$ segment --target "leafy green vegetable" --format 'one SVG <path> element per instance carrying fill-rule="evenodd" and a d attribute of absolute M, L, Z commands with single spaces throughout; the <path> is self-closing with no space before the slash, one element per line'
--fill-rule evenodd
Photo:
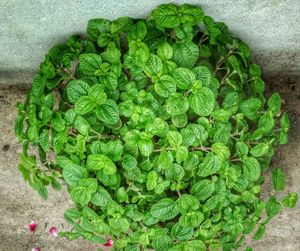
<path fill-rule="evenodd" d="M 280 200 L 276 197 L 275 191 L 284 191 L 285 181 L 283 170 L 272 168 L 272 182 L 275 192 L 264 201 L 260 193 L 266 171 L 269 167 L 277 145 L 287 143 L 290 124 L 288 116 L 281 108 L 282 101 L 279 93 L 274 93 L 268 98 L 264 97 L 265 84 L 261 77 L 261 67 L 252 63 L 250 50 L 246 44 L 231 34 L 226 25 L 205 15 L 200 7 L 189 5 L 164 4 L 157 7 L 146 20 L 121 17 L 112 21 L 99 18 L 90 20 L 87 27 L 87 36 L 72 36 L 63 44 L 54 46 L 49 52 L 32 82 L 32 88 L 26 102 L 18 104 L 15 132 L 23 148 L 18 168 L 24 179 L 44 199 L 48 197 L 47 184 L 58 190 L 63 182 L 66 186 L 75 206 L 66 211 L 65 220 L 72 225 L 72 230 L 61 234 L 71 239 L 82 237 L 94 243 L 105 244 L 104 236 L 114 240 L 113 250 L 135 251 L 153 249 L 160 251 L 178 251 L 235 250 L 241 248 L 246 235 L 256 230 L 252 239 L 261 239 L 266 229 L 266 224 L 285 207 L 295 207 L 299 194 L 291 192 Z"/>
<path fill-rule="evenodd" d="M 272 180 L 273 186 L 276 191 L 283 191 L 285 186 L 285 179 L 284 174 L 281 169 L 280 169 L 276 168 L 278 169 L 273 169 L 272 172 Z"/>

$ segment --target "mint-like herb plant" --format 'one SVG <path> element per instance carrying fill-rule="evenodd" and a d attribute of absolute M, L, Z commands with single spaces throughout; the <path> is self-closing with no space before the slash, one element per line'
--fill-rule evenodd
<path fill-rule="evenodd" d="M 25 102 L 17 104 L 19 112 L 16 123 L 16 134 L 23 147 L 19 168 L 26 182 L 43 197 L 47 198 L 46 186 L 50 185 L 55 189 L 61 189 L 61 183 L 66 184 L 74 206 L 65 212 L 66 221 L 73 226 L 71 231 L 60 234 L 71 239 L 82 237 L 96 243 L 103 244 L 110 238 L 114 243 L 113 250 L 137 251 L 149 249 L 172 251 L 233 250 L 242 247 L 246 235 L 253 233 L 254 241 L 262 238 L 267 223 L 284 207 L 295 207 L 298 195 L 292 192 L 280 199 L 275 192 L 284 190 L 284 173 L 279 167 L 272 170 L 272 179 L 274 190 L 268 199 L 263 200 L 260 194 L 265 172 L 269 167 L 277 145 L 286 143 L 290 126 L 288 116 L 281 108 L 281 96 L 275 92 L 268 98 L 264 97 L 265 86 L 259 66 L 251 62 L 251 51 L 245 43 L 232 35 L 224 23 L 216 22 L 198 7 L 186 4 L 181 5 L 165 4 L 155 9 L 147 20 L 122 17 L 115 20 L 93 19 L 88 22 L 87 36 L 73 36 L 64 43 L 50 49 L 32 83 L 32 88 Z"/>

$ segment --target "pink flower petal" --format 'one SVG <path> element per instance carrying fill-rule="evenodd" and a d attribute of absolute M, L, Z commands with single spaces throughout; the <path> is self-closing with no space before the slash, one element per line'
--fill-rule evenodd
<path fill-rule="evenodd" d="M 56 227 L 51 227 L 49 231 L 51 235 L 57 237 L 58 235 L 58 231 Z"/>
<path fill-rule="evenodd" d="M 29 228 L 30 232 L 35 232 L 36 228 L 37 228 L 37 224 L 33 221 L 31 221 L 30 225 L 29 223 Z"/>
<path fill-rule="evenodd" d="M 108 239 L 106 243 L 102 245 L 108 247 L 114 246 L 113 245 L 113 240 L 112 239 Z"/>
<path fill-rule="evenodd" d="M 41 251 L 41 249 L 39 248 L 32 248 L 32 251 Z"/>

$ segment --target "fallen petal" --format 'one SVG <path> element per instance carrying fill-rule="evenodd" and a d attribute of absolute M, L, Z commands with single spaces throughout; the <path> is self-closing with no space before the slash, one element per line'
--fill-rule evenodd
<path fill-rule="evenodd" d="M 103 243 L 103 246 L 109 247 L 113 246 L 113 240 L 112 239 L 110 239 L 108 240 L 107 241 L 104 245 Z"/>
<path fill-rule="evenodd" d="M 32 248 L 32 251 L 41 251 L 41 249 L 39 248 Z"/>
<path fill-rule="evenodd" d="M 37 228 L 37 224 L 33 221 L 31 221 L 30 225 L 29 223 L 29 228 L 30 232 L 35 232 L 36 228 Z"/>
<path fill-rule="evenodd" d="M 51 227 L 49 231 L 51 235 L 57 237 L 58 235 L 58 231 L 56 227 Z"/>

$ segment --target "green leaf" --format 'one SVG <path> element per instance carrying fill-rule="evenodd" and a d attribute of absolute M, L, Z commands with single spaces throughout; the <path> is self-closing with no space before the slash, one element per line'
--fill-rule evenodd
<path fill-rule="evenodd" d="M 87 75 L 91 76 L 95 75 L 96 70 L 98 70 L 99 69 L 101 64 L 102 64 L 102 59 L 99 55 L 91 53 L 84 53 L 86 54 L 81 54 L 79 57 L 79 67 L 82 72 Z"/>
<path fill-rule="evenodd" d="M 289 119 L 287 113 L 283 113 L 283 114 L 280 120 L 280 125 L 282 129 L 285 133 L 287 133 L 290 127 L 290 124 Z"/>
<path fill-rule="evenodd" d="M 249 157 L 244 161 L 243 166 L 243 171 L 244 175 L 249 181 L 253 181 L 253 182 L 258 180 L 261 174 L 260 165 L 256 158 L 250 157 Z"/>
<path fill-rule="evenodd" d="M 164 43 L 161 43 L 157 50 L 157 55 L 158 55 L 160 59 L 164 61 L 169 60 L 173 57 L 173 50 L 172 46 L 168 43 L 166 42 L 162 42 Z"/>
<path fill-rule="evenodd" d="M 180 68 L 176 68 L 173 73 L 173 77 L 177 87 L 182 90 L 186 90 L 190 88 L 194 83 L 196 80 L 195 74 L 193 72 L 186 68 L 178 67 Z"/>
<path fill-rule="evenodd" d="M 157 94 L 162 97 L 167 98 L 171 96 L 171 94 L 175 93 L 176 91 L 176 85 L 173 78 L 171 76 L 167 75 L 164 75 L 160 77 L 158 81 L 154 84 L 154 88 Z"/>
<path fill-rule="evenodd" d="M 281 106 L 281 98 L 279 94 L 277 93 L 273 93 L 271 97 L 269 98 L 267 103 L 268 107 L 272 112 L 275 116 L 276 115 L 280 112 Z"/>
<path fill-rule="evenodd" d="M 198 200 L 203 201 L 204 201 L 208 198 L 213 194 L 215 190 L 215 186 L 213 182 L 212 181 L 207 179 L 204 179 L 194 184 L 191 189 L 191 194 L 195 196 Z"/>
<path fill-rule="evenodd" d="M 171 120 L 174 126 L 178 128 L 182 128 L 186 126 L 188 122 L 187 114 L 184 113 L 184 114 L 173 115 L 171 118 Z"/>
<path fill-rule="evenodd" d="M 180 147 L 176 147 L 175 151 L 176 157 L 176 162 L 180 164 L 182 162 L 186 160 L 188 156 L 188 148 L 184 146 L 178 146 Z"/>
<path fill-rule="evenodd" d="M 74 187 L 71 191 L 70 193 L 71 197 L 74 201 L 78 203 L 82 206 L 87 205 L 90 201 L 94 192 L 96 192 L 97 188 L 97 183 L 96 179 L 90 178 L 86 178 L 88 179 L 83 179 L 79 181 L 79 186 Z"/>
<path fill-rule="evenodd" d="M 180 93 L 173 93 L 166 101 L 166 111 L 171 115 L 176 115 L 183 114 L 187 111 L 189 107 L 189 103 L 187 97 Z"/>
<path fill-rule="evenodd" d="M 200 161 L 199 160 L 199 156 L 197 154 L 193 153 L 188 153 L 188 156 L 184 163 L 184 165 L 183 165 L 186 171 L 187 170 L 189 171 L 195 169 L 198 165 Z"/>
<path fill-rule="evenodd" d="M 273 116 L 274 115 L 270 112 L 266 112 L 266 113 L 262 115 L 259 119 L 258 126 L 258 128 L 262 130 L 263 133 L 267 133 L 273 130 L 274 126 L 275 126 L 275 122 Z"/>
<path fill-rule="evenodd" d="M 269 145 L 264 143 L 260 143 L 260 144 L 255 145 L 251 150 L 250 152 L 253 157 L 260 157 L 268 153 L 269 149 Z"/>
<path fill-rule="evenodd" d="M 100 148 L 102 153 L 111 159 L 111 160 L 116 161 L 120 160 L 123 152 L 123 146 L 120 140 L 116 140 L 114 141 L 110 141 L 106 143 L 102 143 L 101 141 Z"/>
<path fill-rule="evenodd" d="M 187 26 L 191 26 L 199 24 L 203 19 L 204 18 L 204 14 L 201 8 L 188 4 L 184 4 L 180 6 L 178 11 L 181 13 L 181 23 Z"/>
<path fill-rule="evenodd" d="M 112 174 L 116 173 L 116 167 L 113 161 L 108 157 L 102 154 L 96 154 L 92 155 L 89 155 L 87 159 L 87 164 L 90 170 L 103 170 L 104 173 L 108 175 L 112 175 Z"/>
<path fill-rule="evenodd" d="M 73 187 L 77 185 L 81 179 L 86 178 L 88 174 L 87 170 L 85 168 L 75 164 L 71 162 L 71 163 L 63 167 L 63 169 L 62 174 L 64 179 L 67 183 L 69 186 Z"/>
<path fill-rule="evenodd" d="M 216 195 L 217 196 L 213 196 L 211 197 L 205 202 L 203 212 L 205 212 L 213 210 L 217 207 L 220 202 L 220 196 Z"/>
<path fill-rule="evenodd" d="M 93 100 L 88 96 L 82 96 L 76 101 L 75 106 L 75 112 L 79 115 L 83 115 L 90 112 L 94 109 L 96 104 L 95 104 L 94 100 Z"/>
<path fill-rule="evenodd" d="M 157 185 L 157 181 L 158 177 L 157 173 L 154 171 L 150 171 L 147 175 L 147 179 L 146 186 L 147 190 L 154 190 Z"/>
<path fill-rule="evenodd" d="M 78 118 L 77 116 L 74 122 L 74 126 L 79 132 L 80 133 L 85 136 L 89 136 L 90 126 L 86 119 L 85 120 L 82 116 L 78 116 Z"/>
<path fill-rule="evenodd" d="M 110 42 L 107 46 L 106 51 L 101 54 L 101 55 L 103 59 L 104 60 L 112 64 L 118 64 L 120 62 L 120 58 L 121 54 L 119 49 L 117 48 L 115 43 L 114 42 Z"/>
<path fill-rule="evenodd" d="M 53 115 L 52 119 L 51 120 L 52 127 L 55 131 L 59 132 L 64 130 L 65 128 L 66 121 L 62 118 L 62 114 L 59 112 L 55 112 Z"/>
<path fill-rule="evenodd" d="M 278 202 L 277 202 L 275 197 L 273 195 L 272 198 L 271 196 L 267 202 L 266 207 L 266 212 L 269 218 L 271 218 L 278 214 L 280 212 L 281 208 L 281 204 Z"/>
<path fill-rule="evenodd" d="M 108 99 L 107 99 L 105 103 L 101 105 L 96 108 L 96 115 L 98 119 L 106 123 L 111 124 L 116 124 L 119 120 L 119 110 L 117 105 L 114 100 Z"/>
<path fill-rule="evenodd" d="M 262 225 L 259 225 L 258 229 L 254 235 L 253 238 L 255 240 L 260 240 L 263 236 L 265 232 L 266 228 L 264 224 L 260 224 Z"/>
<path fill-rule="evenodd" d="M 173 240 L 167 235 L 162 235 L 160 236 L 155 238 L 152 243 L 154 249 L 158 251 L 165 251 L 170 249 L 173 245 Z"/>
<path fill-rule="evenodd" d="M 176 223 L 172 228 L 171 233 L 174 238 L 180 240 L 180 241 L 184 241 L 188 240 L 193 236 L 194 232 L 194 231 L 192 227 L 183 226 L 178 223 Z"/>
<path fill-rule="evenodd" d="M 39 144 L 42 148 L 45 151 L 49 150 L 49 130 L 43 129 L 44 130 L 40 133 L 39 138 Z"/>
<path fill-rule="evenodd" d="M 221 167 L 222 163 L 218 156 L 211 154 L 207 154 L 207 155 L 204 160 L 199 166 L 199 171 L 196 173 L 201 177 L 206 177 L 211 175 L 217 172 Z"/>
<path fill-rule="evenodd" d="M 166 169 L 170 167 L 172 163 L 173 159 L 171 155 L 169 155 L 166 151 L 162 151 L 159 156 L 158 159 L 158 163 L 157 163 L 159 168 L 164 169 Z"/>
<path fill-rule="evenodd" d="M 212 144 L 212 150 L 213 154 L 217 155 L 217 157 L 221 160 L 225 160 L 229 159 L 231 154 L 229 148 L 223 144 L 219 142 Z"/>
<path fill-rule="evenodd" d="M 118 83 L 118 79 L 117 79 L 118 77 L 115 72 L 111 71 L 110 71 L 100 78 L 100 83 L 104 85 L 108 90 L 116 90 Z"/>
<path fill-rule="evenodd" d="M 239 141 L 237 141 L 236 144 L 236 152 L 237 154 L 240 158 L 244 156 L 248 155 L 249 148 L 248 145 L 243 142 Z"/>
<path fill-rule="evenodd" d="M 117 194 L 117 199 L 119 203 L 126 202 L 128 202 L 128 195 L 124 187 L 122 187 L 118 189 Z"/>
<path fill-rule="evenodd" d="M 129 170 L 133 169 L 137 167 L 137 160 L 132 156 L 128 154 L 125 154 L 123 157 L 122 163 L 122 167 L 126 170 L 131 171 Z"/>
<path fill-rule="evenodd" d="M 178 181 L 182 179 L 184 177 L 185 173 L 185 172 L 182 166 L 178 164 L 174 163 L 167 169 L 166 168 L 165 175 L 168 180 L 174 180 Z"/>
<path fill-rule="evenodd" d="M 156 76 L 162 69 L 162 63 L 161 59 L 157 56 L 153 54 L 150 54 L 150 56 L 143 69 L 147 76 L 149 77 Z"/>
<path fill-rule="evenodd" d="M 106 206 L 110 200 L 111 201 L 112 199 L 110 195 L 104 187 L 99 186 L 97 190 L 93 195 L 91 201 L 94 205 L 102 207 L 106 207 Z"/>
<path fill-rule="evenodd" d="M 175 28 L 175 33 L 176 37 L 180 40 L 192 40 L 194 35 L 193 32 L 193 27 L 191 26 L 179 26 Z"/>
<path fill-rule="evenodd" d="M 86 187 L 87 191 L 87 192 L 91 193 L 95 193 L 97 191 L 98 185 L 97 180 L 94 178 L 84 178 L 86 179 L 81 179 L 79 182 L 79 186 L 84 187 Z"/>
<path fill-rule="evenodd" d="M 273 186 L 276 191 L 284 191 L 285 183 L 285 178 L 284 174 L 282 170 L 278 168 L 274 168 L 272 171 L 272 182 Z"/>
<path fill-rule="evenodd" d="M 282 131 L 281 131 L 279 135 L 278 143 L 281 145 L 286 144 L 288 141 L 288 134 Z"/>
<path fill-rule="evenodd" d="M 204 218 L 204 214 L 199 211 L 191 211 L 184 214 L 179 218 L 179 224 L 183 225 L 184 226 L 192 227 L 197 228 L 203 222 Z"/>
<path fill-rule="evenodd" d="M 201 240 L 191 240 L 193 241 L 189 241 L 187 245 L 187 250 L 190 251 L 203 251 L 207 250 L 206 247 L 205 243 Z"/>
<path fill-rule="evenodd" d="M 181 134 L 183 138 L 183 140 L 182 144 L 186 146 L 197 146 L 201 145 L 206 141 L 208 137 L 208 133 L 203 126 L 202 126 L 198 124 L 190 124 L 188 125 L 180 131 Z"/>
<path fill-rule="evenodd" d="M 129 55 L 131 55 L 134 62 L 136 66 L 143 67 L 148 60 L 150 56 L 149 48 L 148 47 L 145 43 L 137 41 L 130 41 L 129 44 Z"/>
<path fill-rule="evenodd" d="M 239 107 L 239 105 L 241 101 L 238 93 L 236 92 L 230 92 L 228 93 L 227 93 L 223 101 L 223 107 L 228 111 L 229 111 L 234 114 L 236 113 Z"/>
<path fill-rule="evenodd" d="M 282 202 L 284 206 L 290 208 L 294 208 L 296 206 L 298 199 L 298 194 L 296 192 L 292 192 L 290 193 L 286 196 L 283 198 Z"/>
<path fill-rule="evenodd" d="M 145 178 L 140 176 L 142 175 L 142 174 L 139 168 L 138 167 L 134 167 L 136 168 L 133 168 L 129 170 L 127 170 L 124 172 L 124 176 L 130 181 L 142 181 L 140 180 Z"/>
<path fill-rule="evenodd" d="M 97 45 L 100 47 L 104 47 L 108 45 L 108 44 L 112 39 L 112 35 L 110 33 L 106 32 L 104 33 L 102 33 L 98 36 L 97 41 Z"/>
<path fill-rule="evenodd" d="M 147 132 L 152 134 L 153 135 L 162 136 L 165 132 L 167 129 L 167 123 L 163 120 L 159 118 L 155 118 L 154 120 L 150 120 L 147 124 L 145 130 Z"/>
<path fill-rule="evenodd" d="M 148 139 L 144 138 L 146 139 L 141 139 L 138 143 L 138 145 L 140 152 L 142 155 L 147 157 L 148 156 L 152 153 L 153 149 L 153 144 L 151 139 Z"/>
<path fill-rule="evenodd" d="M 162 221 L 170 220 L 171 219 L 175 218 L 178 214 L 179 213 L 178 208 L 176 204 L 173 200 L 168 198 L 163 198 L 165 199 L 162 199 L 158 202 L 151 206 L 150 213 L 153 217 L 158 218 Z"/>
<path fill-rule="evenodd" d="M 32 82 L 32 88 L 31 92 L 33 95 L 34 96 L 39 97 L 43 94 L 46 82 L 44 78 L 41 75 L 37 74 L 36 73 L 35 77 Z"/>
<path fill-rule="evenodd" d="M 67 95 L 70 102 L 75 104 L 76 102 L 80 97 L 88 95 L 88 90 L 89 92 L 90 87 L 87 83 L 81 80 L 72 80 L 68 83 L 67 88 Z"/>
<path fill-rule="evenodd" d="M 140 134 L 141 133 L 137 130 L 131 130 L 127 132 L 126 133 L 124 137 L 124 141 L 127 142 L 125 143 L 132 147 L 136 147 L 136 146 L 140 140 L 141 139 Z"/>
<path fill-rule="evenodd" d="M 42 180 L 42 179 L 35 175 L 33 175 L 33 179 L 31 184 L 32 188 L 36 190 L 41 197 L 42 198 L 45 200 L 48 198 L 48 192 Z"/>
<path fill-rule="evenodd" d="M 177 6 L 173 4 L 163 4 L 159 6 L 152 12 L 151 17 L 155 22 L 157 26 L 168 28 L 173 28 L 180 24 L 180 19 L 177 12 Z"/>
<path fill-rule="evenodd" d="M 173 60 L 177 65 L 181 67 L 192 68 L 196 63 L 199 57 L 199 47 L 191 41 L 187 40 L 183 40 L 185 41 L 175 42 L 173 45 L 173 49 L 174 53 L 173 56 Z"/>
<path fill-rule="evenodd" d="M 204 87 L 208 87 L 208 89 L 211 85 L 212 78 L 212 74 L 209 68 L 201 65 L 193 68 L 192 71 L 194 73 L 197 80 L 201 80 L 201 84 L 202 83 Z"/>
<path fill-rule="evenodd" d="M 70 208 L 65 211 L 64 216 L 65 220 L 70 224 L 72 224 L 77 221 L 79 220 L 82 215 L 81 216 L 81 212 L 78 211 L 78 210 L 74 208 Z"/>
<path fill-rule="evenodd" d="M 214 109 L 215 103 L 215 97 L 212 91 L 209 89 L 205 87 L 203 87 L 195 93 L 190 95 L 189 98 L 190 105 L 193 110 L 197 115 L 202 116 L 207 116 L 211 114 Z"/>
<path fill-rule="evenodd" d="M 256 77 L 253 81 L 252 83 L 251 81 L 251 86 L 252 92 L 256 94 L 260 94 L 264 93 L 265 89 L 265 83 L 259 76 L 257 79 Z"/>
<path fill-rule="evenodd" d="M 223 109 L 221 109 L 213 111 L 212 116 L 214 120 L 220 122 L 224 123 L 228 123 L 229 120 L 231 116 L 231 113 L 230 112 Z"/>
<path fill-rule="evenodd" d="M 180 133 L 176 131 L 168 131 L 167 136 L 168 141 L 170 145 L 174 147 L 179 146 L 181 145 L 182 141 L 182 137 Z"/>
<path fill-rule="evenodd" d="M 87 33 L 92 40 L 97 40 L 98 36 L 102 33 L 110 31 L 110 23 L 108 20 L 102 19 L 98 18 L 100 19 L 90 19 L 87 26 Z"/>
<path fill-rule="evenodd" d="M 115 33 L 128 30 L 128 29 L 132 23 L 132 19 L 129 17 L 121 17 L 115 20 L 111 23 L 111 31 L 110 31 L 111 33 Z"/>
<path fill-rule="evenodd" d="M 88 94 L 93 103 L 94 101 L 95 105 L 99 105 L 104 104 L 107 99 L 107 95 L 106 94 L 104 91 L 104 86 L 100 84 L 95 84 L 89 89 Z"/>
<path fill-rule="evenodd" d="M 182 195 L 181 195 L 177 201 L 178 208 L 180 213 L 183 214 L 187 213 L 188 211 L 197 210 L 199 210 L 198 209 L 200 205 L 199 201 L 193 196 L 192 195 L 184 194 Z"/>
<path fill-rule="evenodd" d="M 144 21 L 138 21 L 136 24 L 131 26 L 131 28 L 128 33 L 128 39 L 131 40 L 136 40 L 138 39 L 143 40 L 144 38 L 147 34 L 147 29 L 146 25 Z"/>
<path fill-rule="evenodd" d="M 64 145 L 67 141 L 67 135 L 65 130 L 63 131 L 62 131 L 56 134 L 53 139 L 53 149 L 55 153 L 60 153 L 64 146 Z"/>
<path fill-rule="evenodd" d="M 250 76 L 253 76 L 251 77 L 255 76 L 260 77 L 261 75 L 261 70 L 259 66 L 260 65 L 254 64 L 250 64 L 249 69 Z"/>
<path fill-rule="evenodd" d="M 261 108 L 262 104 L 260 100 L 261 99 L 255 98 L 251 98 L 247 100 L 246 100 L 241 103 L 240 108 L 241 111 L 248 119 L 253 120 L 257 119 L 258 117 L 257 111 Z"/>

